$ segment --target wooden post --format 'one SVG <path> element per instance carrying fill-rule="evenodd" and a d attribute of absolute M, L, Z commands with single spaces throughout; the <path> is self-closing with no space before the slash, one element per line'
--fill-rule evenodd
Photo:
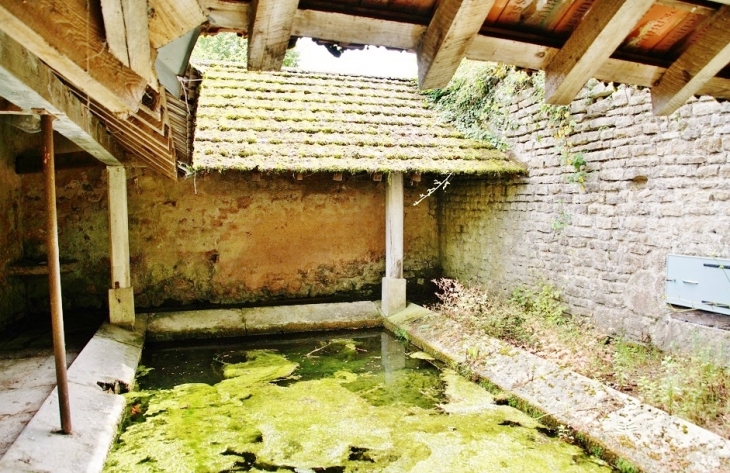
<path fill-rule="evenodd" d="M 111 275 L 111 288 L 109 292 L 109 313 L 110 323 L 133 328 L 135 320 L 133 289 L 131 285 L 130 257 L 129 246 L 126 172 L 124 166 L 107 166 L 108 180 L 109 231 L 110 245 Z"/>
<path fill-rule="evenodd" d="M 406 282 L 403 278 L 403 251 L 404 217 L 403 173 L 390 173 L 386 189 L 385 207 L 386 227 L 386 269 L 382 284 L 382 310 L 387 317 L 406 308 Z"/>
<path fill-rule="evenodd" d="M 41 126 L 43 138 L 43 146 L 42 150 L 45 178 L 46 216 L 46 238 L 49 278 L 49 283 L 53 341 L 61 426 L 62 433 L 70 434 L 72 430 L 66 360 L 61 285 L 56 202 L 53 130 L 53 116 L 44 113 L 41 117 Z"/>

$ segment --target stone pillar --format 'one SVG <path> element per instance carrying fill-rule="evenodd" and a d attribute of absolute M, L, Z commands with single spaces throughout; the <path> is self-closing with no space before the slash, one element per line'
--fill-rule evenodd
<path fill-rule="evenodd" d="M 109 319 L 112 324 L 130 327 L 134 327 L 135 319 L 133 289 L 131 285 L 131 278 L 129 248 L 126 173 L 124 166 L 107 166 L 108 180 L 109 234 L 110 240 L 111 286 L 109 293 Z"/>
<path fill-rule="evenodd" d="M 386 191 L 385 206 L 386 228 L 386 267 L 385 276 L 382 281 L 382 311 L 387 317 L 406 308 L 406 281 L 403 277 L 404 206 L 403 183 L 403 174 L 398 172 L 389 175 Z"/>

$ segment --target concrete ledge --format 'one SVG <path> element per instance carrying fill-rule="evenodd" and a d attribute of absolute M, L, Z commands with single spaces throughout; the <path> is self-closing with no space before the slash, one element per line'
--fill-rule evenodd
<path fill-rule="evenodd" d="M 477 374 L 552 417 L 558 422 L 569 426 L 620 457 L 630 461 L 646 472 L 716 473 L 730 471 L 730 441 L 697 426 L 659 410 L 617 391 L 498 340 L 485 337 L 467 340 L 453 321 L 411 303 L 405 310 L 384 320 L 385 327 L 394 332 L 407 333 L 411 342 L 445 361 L 467 365 Z M 476 359 L 467 359 L 467 348 L 471 354 L 479 352 Z"/>
<path fill-rule="evenodd" d="M 375 302 L 365 301 L 364 302 L 317 304 L 252 308 L 187 311 L 150 314 L 147 335 L 148 340 L 176 340 L 181 339 L 227 337 L 251 335 L 378 327 L 382 325 L 382 317 Z"/>
<path fill-rule="evenodd" d="M 104 323 L 68 370 L 72 426 L 73 433 L 69 436 L 57 433 L 60 429 L 58 396 L 55 388 L 38 411 L 0 461 L 0 471 L 69 473 L 101 471 L 107 454 L 115 438 L 124 411 L 125 403 L 123 396 L 104 391 L 98 383 L 104 383 L 112 387 L 124 384 L 131 386 L 141 354 L 146 328 L 146 316 L 137 317 L 135 332 Z"/>

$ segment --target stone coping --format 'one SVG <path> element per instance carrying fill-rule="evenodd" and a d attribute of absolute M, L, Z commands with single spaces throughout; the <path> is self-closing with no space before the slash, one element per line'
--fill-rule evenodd
<path fill-rule="evenodd" d="M 367 328 L 382 326 L 382 318 L 376 303 L 369 301 L 360 302 L 312 304 L 248 308 L 200 310 L 158 313 L 150 313 L 146 339 L 153 341 L 209 338 L 331 330 Z"/>
<path fill-rule="evenodd" d="M 384 326 L 393 332 L 407 334 L 410 342 L 444 361 L 467 366 L 478 376 L 489 381 L 551 417 L 557 422 L 568 426 L 615 455 L 629 461 L 645 472 L 719 473 L 730 471 L 730 441 L 691 423 L 670 415 L 598 382 L 559 367 L 555 364 L 495 339 L 487 337 L 466 341 L 453 321 L 414 304 L 409 304 L 406 310 L 384 319 Z"/>
<path fill-rule="evenodd" d="M 57 473 L 100 472 L 115 437 L 124 412 L 125 402 L 121 395 L 104 390 L 99 383 L 107 387 L 133 385 L 136 369 L 140 359 L 145 338 L 147 316 L 137 316 L 136 329 L 132 331 L 104 323 L 74 361 L 68 371 L 72 428 L 73 433 L 69 435 L 60 434 L 60 423 L 57 388 L 54 389 L 31 420 L 0 461 L 0 472 L 50 472 Z"/>

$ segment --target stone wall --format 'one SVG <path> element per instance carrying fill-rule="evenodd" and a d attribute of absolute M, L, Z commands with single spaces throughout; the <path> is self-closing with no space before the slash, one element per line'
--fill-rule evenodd
<path fill-rule="evenodd" d="M 163 305 L 226 304 L 332 296 L 379 299 L 378 287 L 384 268 L 384 183 L 375 183 L 368 175 L 346 176 L 343 182 L 334 181 L 331 174 L 314 174 L 296 182 L 291 175 L 265 175 L 257 182 L 247 173 L 236 172 L 201 174 L 195 178 L 173 182 L 141 167 L 128 168 L 128 199 L 132 280 L 138 309 Z M 64 302 L 68 308 L 104 307 L 109 281 L 108 233 L 105 170 L 99 169 L 59 171 L 57 181 L 61 256 L 81 262 L 80 270 L 64 275 Z M 434 199 L 414 207 L 407 204 L 416 200 L 423 188 L 406 188 L 405 240 L 405 276 L 411 279 L 413 292 L 439 273 L 436 207 Z M 42 230 L 42 175 L 23 176 L 24 234 L 28 253 L 45 254 Z M 42 310 L 45 304 L 42 283 L 31 299 Z"/>
<path fill-rule="evenodd" d="M 0 330 L 23 315 L 24 311 L 24 297 L 22 281 L 8 275 L 8 266 L 20 259 L 23 251 L 19 213 L 19 200 L 20 178 L 15 174 L 14 165 L 15 153 L 19 145 L 17 136 L 22 134 L 18 130 L 0 122 Z"/>
<path fill-rule="evenodd" d="M 666 257 L 671 253 L 730 259 L 730 103 L 720 104 L 709 98 L 693 99 L 670 117 L 652 116 L 649 91 L 620 86 L 616 90 L 599 83 L 593 90 L 585 89 L 569 108 L 576 125 L 569 138 L 576 152 L 584 152 L 588 173 L 584 187 L 570 181 L 576 170 L 560 162 L 560 141 L 553 138 L 551 128 L 537 104 L 526 93 L 517 98 L 511 111 L 518 126 L 508 133 L 515 155 L 529 167 L 529 176 L 508 181 L 457 180 L 442 197 L 440 209 L 441 264 L 446 275 L 494 286 L 508 292 L 517 287 L 533 285 L 542 280 L 557 285 L 572 314 L 593 318 L 599 327 L 638 339 L 652 339 L 666 346 L 673 313 L 663 301 Z"/>

